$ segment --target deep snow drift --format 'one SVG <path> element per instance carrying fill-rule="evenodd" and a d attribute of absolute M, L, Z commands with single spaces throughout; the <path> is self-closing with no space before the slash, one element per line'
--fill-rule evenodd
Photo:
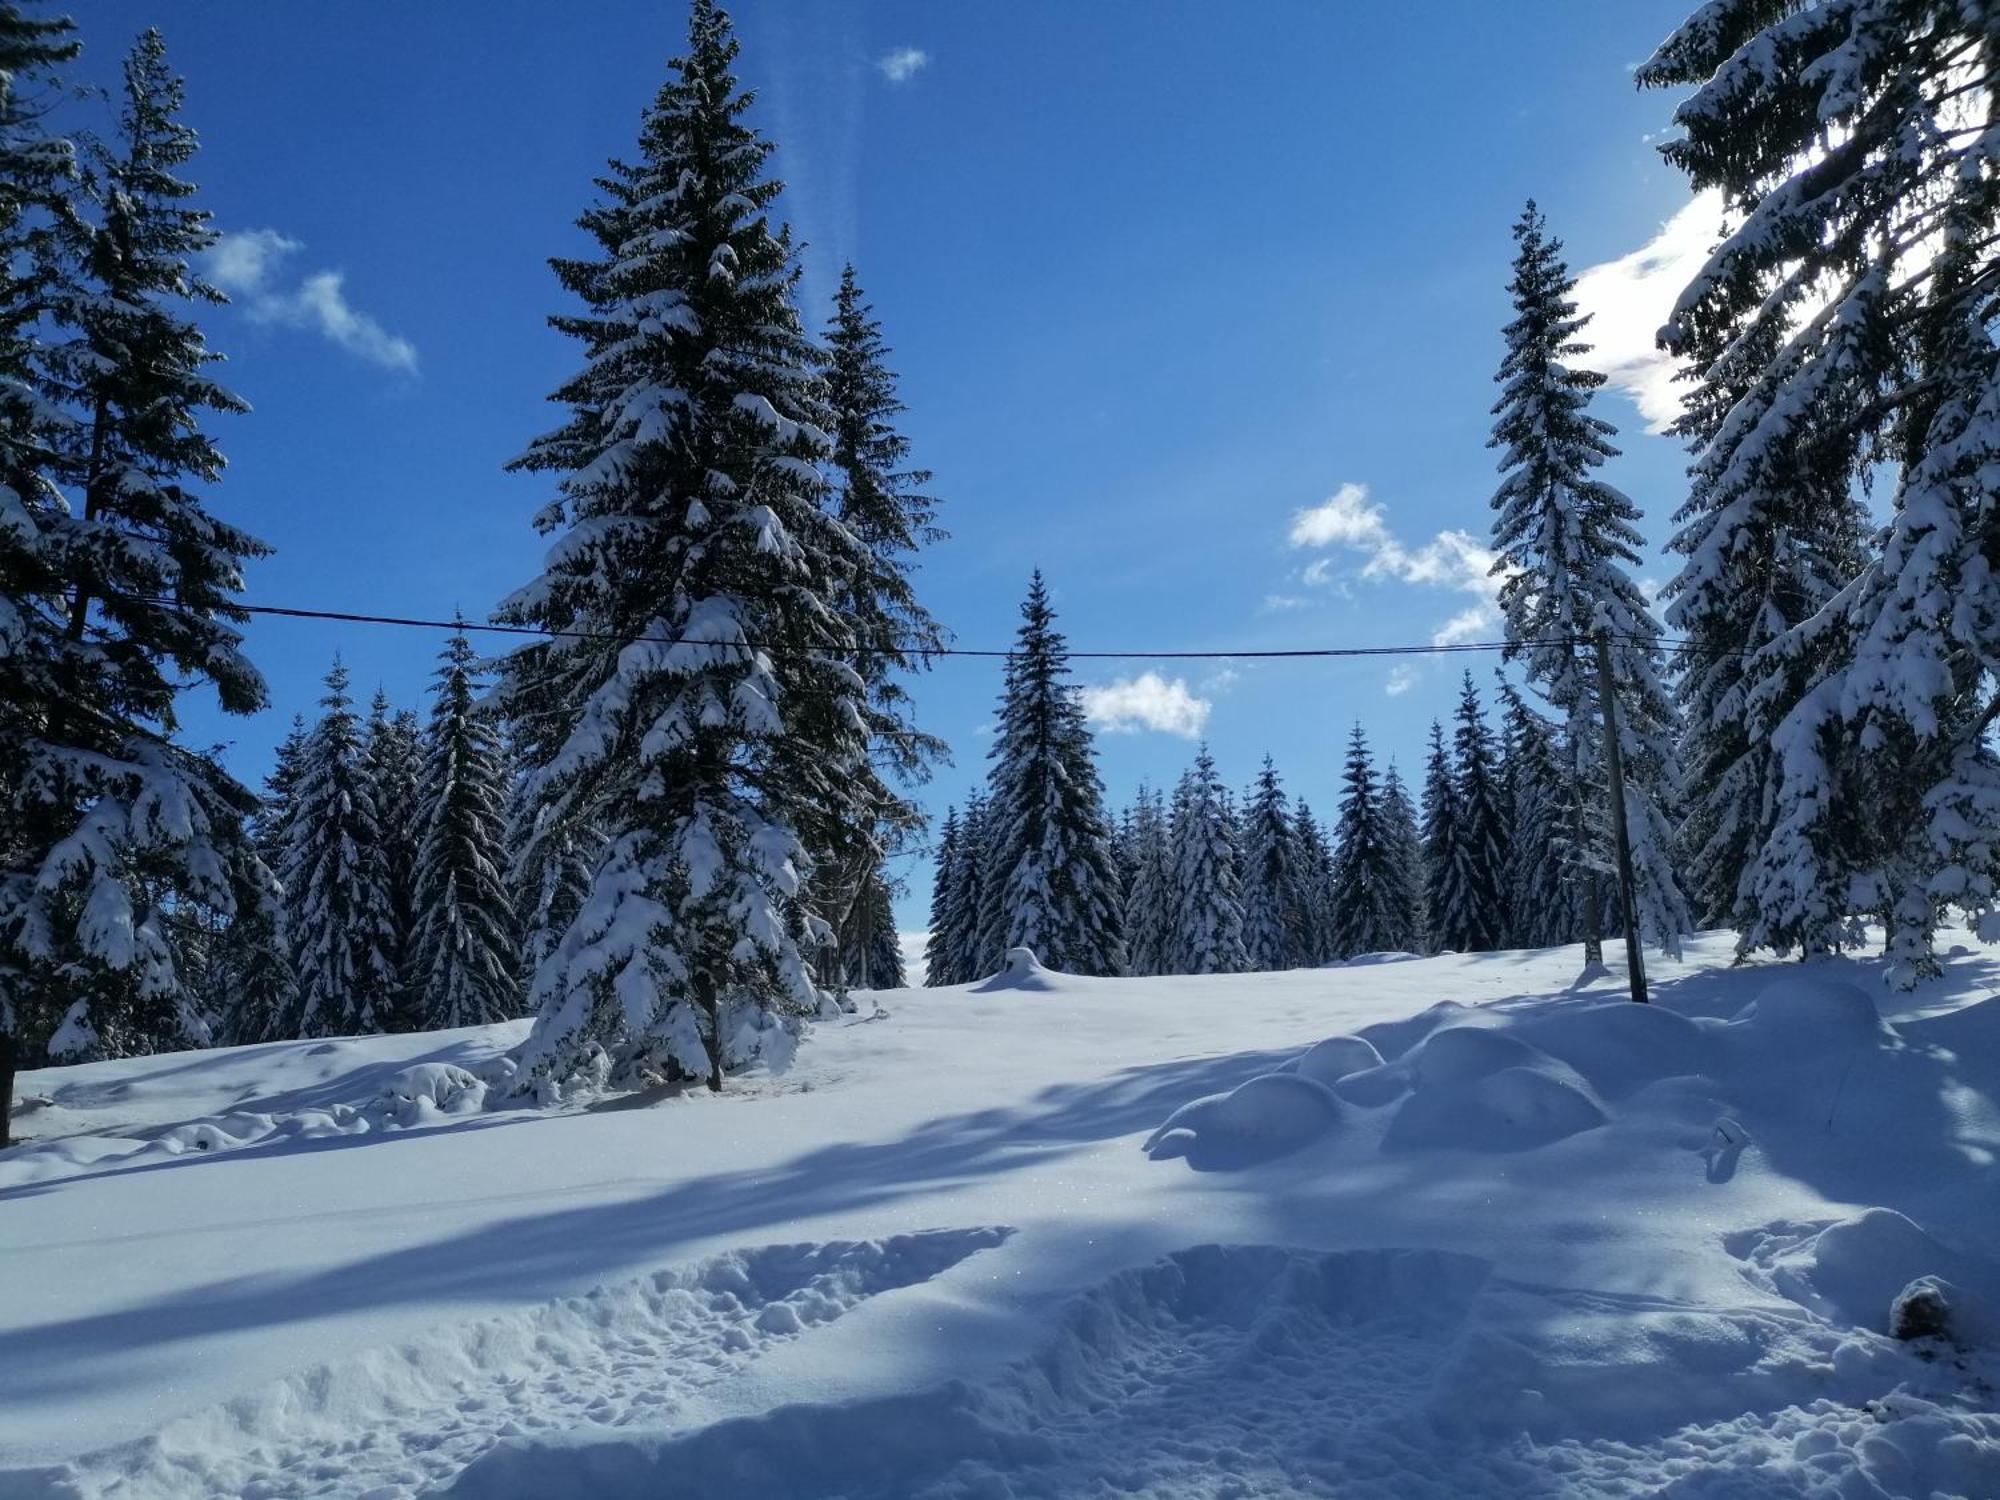
<path fill-rule="evenodd" d="M 32 1139 L 0 1163 L 0 1496 L 766 1496 L 1419 1495 L 2000 1495 L 2000 1005 L 1987 949 L 1959 952 L 1948 977 L 1904 998 L 1881 992 L 1874 963 L 1729 968 L 1719 935 L 1656 974 L 1656 1006 L 1623 1004 L 1612 975 L 1579 976 L 1576 950 L 1417 960 L 1218 979 L 1081 980 L 1030 967 L 963 989 L 887 993 L 816 1034 L 789 1075 L 743 1079 L 726 1098 L 617 1098 L 560 1115 L 488 1108 L 482 1078 L 520 1027 L 203 1052 L 26 1075 L 17 1129 Z"/>

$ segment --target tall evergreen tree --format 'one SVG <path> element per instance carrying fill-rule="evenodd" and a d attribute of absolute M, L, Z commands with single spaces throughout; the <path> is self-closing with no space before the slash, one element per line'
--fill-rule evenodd
<path fill-rule="evenodd" d="M 1571 942 L 1579 927 L 1576 909 L 1580 894 L 1572 879 L 1573 869 L 1565 854 L 1573 821 L 1569 801 L 1571 789 L 1556 740 L 1556 728 L 1531 707 L 1519 691 L 1503 680 L 1499 686 L 1504 706 L 1503 771 L 1508 817 L 1505 846 L 1506 945 L 1533 949 Z"/>
<path fill-rule="evenodd" d="M 292 1037 L 329 1036 L 382 1031 L 393 1022 L 399 980 L 390 955 L 395 941 L 376 794 L 360 722 L 353 710 L 347 670 L 337 657 L 327 676 L 322 716 L 307 738 L 300 760 L 287 833 L 284 929 L 297 985 L 297 1010 L 279 1032 Z"/>
<path fill-rule="evenodd" d="M 998 971 L 997 923 L 989 923 L 987 874 L 992 866 L 992 825 L 984 792 L 975 790 L 968 798 L 961 826 L 961 855 L 956 903 L 959 914 L 953 951 L 955 983 L 968 983 Z"/>
<path fill-rule="evenodd" d="M 1333 947 L 1336 916 L 1334 909 L 1334 859 L 1325 833 L 1304 797 L 1298 802 L 1292 824 L 1293 860 L 1300 892 L 1302 963 L 1311 966 L 1323 965 L 1336 956 Z"/>
<path fill-rule="evenodd" d="M 872 756 L 854 799 L 873 798 L 872 816 L 844 815 L 810 831 L 820 868 L 812 883 L 813 899 L 852 950 L 868 947 L 881 920 L 878 865 L 922 828 L 922 814 L 899 789 L 926 780 L 946 752 L 942 740 L 916 729 L 906 678 L 944 644 L 944 632 L 916 595 L 911 576 L 919 548 L 944 538 L 936 523 L 937 501 L 924 492 L 932 475 L 909 465 L 911 445 L 896 424 L 903 411 L 881 330 L 850 266 L 844 267 L 825 341 L 825 377 L 837 517 L 862 547 L 858 568 L 842 584 L 840 607 L 858 645 L 853 664 L 866 686 Z"/>
<path fill-rule="evenodd" d="M 867 798 L 871 704 L 851 664 L 860 643 L 840 604 L 869 566 L 866 548 L 833 514 L 824 467 L 833 458 L 818 360 L 793 303 L 799 264 L 790 234 L 771 220 L 780 184 L 766 173 L 772 145 L 743 120 L 751 102 L 732 74 L 738 47 L 727 16 L 709 0 L 693 0 L 688 43 L 643 119 L 637 162 L 612 164 L 582 225 L 598 244 L 595 256 L 555 262 L 559 279 L 583 306 L 555 323 L 584 345 L 584 368 L 555 393 L 569 419 L 531 445 L 516 467 L 559 475 L 559 495 L 536 519 L 553 543 L 543 575 L 502 604 L 501 618 L 570 634 L 511 656 L 503 694 L 520 732 L 530 778 L 527 865 L 549 838 L 601 838 L 588 896 L 532 982 L 538 1020 L 521 1053 L 523 1083 L 547 1097 L 573 1080 L 702 1077 L 719 1090 L 728 1068 L 788 1056 L 802 1020 L 826 1003 L 809 958 L 829 936 L 807 913 L 808 835 L 879 811 Z"/>
<path fill-rule="evenodd" d="M 1334 958 L 1405 949 L 1408 932 L 1407 912 L 1398 910 L 1399 888 L 1398 854 L 1363 729 L 1357 722 L 1351 732 L 1336 833 L 1331 940 Z"/>
<path fill-rule="evenodd" d="M 1173 972 L 1190 974 L 1221 974 L 1243 972 L 1249 964 L 1243 937 L 1244 919 L 1239 859 L 1229 798 L 1205 744 L 1177 787 L 1173 807 L 1172 835 L 1176 883 L 1175 901 L 1176 955 Z"/>
<path fill-rule="evenodd" d="M 1267 755 L 1244 809 L 1243 876 L 1244 938 L 1247 964 L 1253 970 L 1281 970 L 1305 962 L 1306 919 L 1289 804 L 1271 758 Z"/>
<path fill-rule="evenodd" d="M 1721 244 L 1680 298 L 1662 337 L 1702 380 L 1690 432 L 1701 444 L 1680 547 L 1688 560 L 1673 584 L 1675 616 L 1705 644 L 1757 654 L 1692 670 L 1685 693 L 1703 784 L 1688 829 L 1703 906 L 1730 909 L 1743 947 L 1824 952 L 1851 940 L 1857 915 L 1887 918 L 1892 979 L 1905 984 L 1934 969 L 1932 929 L 1951 906 L 1991 924 L 2000 833 L 2000 772 L 1988 745 L 2000 620 L 1992 473 L 2000 452 L 1992 289 L 2000 214 L 1993 23 L 1987 7 L 1918 0 L 1780 7 L 1726 0 L 1702 7 L 1638 73 L 1642 85 L 1694 88 L 1674 115 L 1682 133 L 1661 149 L 1697 188 L 1716 190 L 1733 211 Z M 1879 553 L 1847 584 L 1852 489 L 1880 469 L 1894 474 L 1895 500 Z M 1740 755 L 1730 722 L 1741 700 L 1746 742 Z"/>
<path fill-rule="evenodd" d="M 1531 201 L 1512 231 L 1518 247 L 1509 288 L 1516 315 L 1504 330 L 1507 346 L 1496 380 L 1503 386 L 1490 445 L 1501 450 L 1502 483 L 1493 500 L 1495 569 L 1506 574 L 1499 593 L 1512 657 L 1522 660 L 1531 680 L 1565 720 L 1579 807 L 1602 807 L 1601 717 L 1596 666 L 1586 640 L 1601 632 L 1609 638 L 1639 915 L 1644 936 L 1674 954 L 1691 923 L 1671 863 L 1673 801 L 1680 779 L 1674 739 L 1675 718 L 1662 676 L 1658 627 L 1631 572 L 1640 562 L 1637 506 L 1596 474 L 1613 454 L 1613 427 L 1588 409 L 1605 376 L 1571 363 L 1587 351 L 1560 240 L 1548 236 L 1544 219 Z M 1585 826 L 1592 846 L 1579 850 L 1600 867 L 1608 865 L 1608 836 L 1601 817 Z"/>
<path fill-rule="evenodd" d="M 1424 951 L 1427 943 L 1427 898 L 1423 844 L 1416 811 L 1393 759 L 1385 772 L 1382 789 L 1382 814 L 1391 853 L 1392 888 L 1397 919 L 1393 951 L 1415 953 Z"/>
<path fill-rule="evenodd" d="M 200 1043 L 209 1029 L 181 973 L 180 935 L 207 931 L 268 894 L 271 879 L 247 841 L 255 797 L 207 757 L 175 744 L 178 693 L 192 685 L 213 686 L 226 713 L 261 708 L 265 684 L 240 651 L 242 561 L 268 549 L 207 510 L 196 488 L 219 479 L 223 458 L 200 424 L 205 413 L 243 408 L 205 373 L 213 359 L 186 305 L 222 300 L 188 269 L 215 237 L 180 173 L 197 149 L 157 31 L 144 34 L 125 63 L 115 132 L 88 151 L 78 203 L 68 144 L 42 135 L 30 89 L 45 86 L 76 49 L 65 23 L 30 20 L 10 5 L 0 17 L 0 213 L 0 592 L 0 1037 L 23 1033 L 29 1055 L 79 1059 Z"/>
<path fill-rule="evenodd" d="M 1174 908 L 1175 878 L 1170 830 L 1164 802 L 1158 792 L 1142 786 L 1132 811 L 1128 884 L 1126 888 L 1125 927 L 1127 946 L 1127 972 L 1143 977 L 1174 972 L 1175 953 Z"/>
<path fill-rule="evenodd" d="M 1460 839 L 1456 779 L 1441 725 L 1435 719 L 1431 727 L 1423 793 L 1421 838 L 1423 859 L 1426 950 L 1432 952 L 1453 950 L 1455 931 L 1446 915 L 1456 894 L 1457 847 Z"/>
<path fill-rule="evenodd" d="M 411 900 L 408 984 L 417 1023 L 423 1030 L 479 1025 L 521 1013 L 520 939 L 510 893 L 505 882 L 505 817 L 511 777 L 500 733 L 489 708 L 481 703 L 476 654 L 463 632 L 452 635 L 441 655 L 410 825 L 416 836 L 410 879 Z"/>
<path fill-rule="evenodd" d="M 958 976 L 958 957 L 962 951 L 964 914 L 961 902 L 961 866 L 965 856 L 956 806 L 948 808 L 938 828 L 928 935 L 925 950 L 925 985 L 933 987 L 962 983 Z"/>
<path fill-rule="evenodd" d="M 1123 897 L 1088 724 L 1069 678 L 1066 641 L 1057 630 L 1040 571 L 1032 579 L 1014 652 L 1008 660 L 992 755 L 988 815 L 993 825 L 991 882 L 997 882 L 996 919 L 1002 948 L 1029 947 L 1051 969 L 1086 975 L 1116 975 L 1124 970 Z"/>

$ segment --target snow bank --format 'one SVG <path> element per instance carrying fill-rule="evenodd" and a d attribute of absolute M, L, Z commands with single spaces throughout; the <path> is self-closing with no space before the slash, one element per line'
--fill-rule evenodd
<path fill-rule="evenodd" d="M 1299 1074 L 1275 1073 L 1255 1077 L 1231 1091 L 1199 1098 L 1180 1107 L 1144 1142 L 1143 1150 L 1153 1160 L 1185 1158 L 1195 1170 L 1225 1170 L 1248 1166 L 1295 1152 L 1331 1131 L 1339 1121 L 1340 1104 L 1326 1086 Z"/>
<path fill-rule="evenodd" d="M 1858 986 L 1844 980 L 1808 972 L 1778 980 L 1762 989 L 1737 1020 L 1761 1041 L 1797 1054 L 1876 1045 L 1893 1040 L 1893 1034 L 1882 1020 L 1874 998 Z"/>
<path fill-rule="evenodd" d="M 1872 1208 L 1845 1220 L 1805 1222 L 1780 1221 L 1730 1237 L 1729 1248 L 1745 1260 L 1749 1279 L 1834 1321 L 1882 1333 L 1891 1332 L 1892 1308 L 1915 1284 L 1929 1277 L 1942 1282 L 1944 1299 L 1951 1305 L 1955 1335 L 1966 1342 L 2000 1345 L 2000 1264 L 1949 1247 L 1905 1215 L 1887 1208 Z"/>
<path fill-rule="evenodd" d="M 1359 1036 L 1335 1036 L 1316 1044 L 1297 1059 L 1294 1068 L 1298 1075 L 1330 1087 L 1347 1076 L 1381 1066 L 1383 1059 L 1372 1043 Z"/>
<path fill-rule="evenodd" d="M 1410 1071 L 1416 1088 L 1398 1110 L 1383 1141 L 1387 1150 L 1423 1147 L 1502 1151 L 1531 1149 L 1604 1124 L 1608 1114 L 1583 1078 L 1566 1064 L 1508 1035 L 1478 1028 L 1455 1027 L 1433 1033 L 1413 1055 Z"/>
<path fill-rule="evenodd" d="M 972 988 L 974 993 L 1013 990 L 1036 992 L 1054 992 L 1062 988 L 1057 980 L 1068 976 L 1060 976 L 1043 966 L 1032 949 L 1025 947 L 1014 947 L 1006 951 L 1002 970 Z"/>

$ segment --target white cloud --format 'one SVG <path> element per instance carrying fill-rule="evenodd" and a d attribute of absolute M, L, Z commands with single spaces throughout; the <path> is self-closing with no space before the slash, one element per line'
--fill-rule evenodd
<path fill-rule="evenodd" d="M 311 329 L 356 356 L 384 368 L 412 373 L 417 369 L 417 349 L 409 340 L 389 332 L 372 317 L 355 309 L 345 298 L 343 272 L 332 270 L 312 271 L 291 283 L 284 273 L 284 262 L 304 248 L 302 243 L 270 228 L 223 234 L 206 254 L 204 270 L 209 280 L 239 305 L 254 322 Z"/>
<path fill-rule="evenodd" d="M 1432 645 L 1443 646 L 1488 638 L 1500 627 L 1498 613 L 1491 605 L 1482 603 L 1471 606 L 1453 616 L 1433 632 Z"/>
<path fill-rule="evenodd" d="M 1580 311 L 1592 317 L 1581 337 L 1594 348 L 1578 362 L 1601 373 L 1632 397 L 1652 432 L 1663 432 L 1679 415 L 1687 383 L 1676 379 L 1677 360 L 1657 347 L 1657 332 L 1668 320 L 1676 300 L 1703 267 L 1721 235 L 1724 217 L 1718 192 L 1702 192 L 1672 216 L 1651 240 L 1631 254 L 1587 268 L 1578 276 L 1575 296 Z"/>
<path fill-rule="evenodd" d="M 891 50 L 876 61 L 876 65 L 891 84 L 903 84 L 930 63 L 929 53 L 910 45 Z"/>
<path fill-rule="evenodd" d="M 1260 609 L 1263 613 L 1278 613 L 1294 611 L 1309 607 L 1311 603 L 1309 599 L 1294 595 L 1268 594 L 1263 598 Z"/>
<path fill-rule="evenodd" d="M 1201 737 L 1213 704 L 1193 693 L 1183 678 L 1166 679 L 1151 670 L 1139 676 L 1081 689 L 1081 701 L 1089 718 L 1103 731 L 1113 733 L 1151 730 L 1193 739 Z"/>
<path fill-rule="evenodd" d="M 1417 682 L 1417 674 L 1414 668 L 1406 664 L 1399 664 L 1390 669 L 1385 682 L 1384 692 L 1389 696 L 1400 696 L 1410 690 Z"/>

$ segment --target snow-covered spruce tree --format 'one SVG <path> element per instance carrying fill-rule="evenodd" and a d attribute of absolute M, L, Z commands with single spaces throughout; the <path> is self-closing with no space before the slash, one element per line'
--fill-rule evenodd
<path fill-rule="evenodd" d="M 1424 952 L 1427 940 L 1426 889 L 1423 842 L 1416 811 L 1393 759 L 1385 772 L 1381 794 L 1382 815 L 1391 852 L 1392 883 L 1399 920 L 1395 932 L 1394 951 L 1411 953 Z"/>
<path fill-rule="evenodd" d="M 1985 736 L 1995 715 L 2000 606 L 1993 579 L 1997 393 L 1992 298 L 2000 204 L 1993 21 L 1986 8 L 1932 0 L 1832 1 L 1785 8 L 1728 0 L 1702 7 L 1638 73 L 1641 84 L 1695 88 L 1675 113 L 1682 135 L 1661 148 L 1698 188 L 1718 189 L 1732 214 L 1724 241 L 1680 298 L 1661 339 L 1686 360 L 1721 413 L 1704 424 L 1674 609 L 1689 630 L 1733 641 L 1754 592 L 1728 565 L 1740 549 L 1753 569 L 1768 554 L 1771 615 L 1749 621 L 1754 649 L 1738 687 L 1752 735 L 1770 731 L 1760 787 L 1751 764 L 1724 791 L 1757 802 L 1749 827 L 1709 787 L 1692 826 L 1705 902 L 1740 861 L 1732 908 L 1742 947 L 1823 953 L 1850 940 L 1856 915 L 1887 916 L 1892 980 L 1905 984 L 1934 969 L 1932 928 L 1954 906 L 1987 926 L 1993 910 L 2000 784 Z M 1893 474 L 1896 497 L 1878 557 L 1822 603 L 1814 598 L 1844 573 L 1846 505 L 1857 479 Z M 1731 709 L 1726 677 L 1714 699 L 1691 698 L 1702 732 Z M 1699 748 L 1725 759 L 1731 744 L 1713 734 Z"/>
<path fill-rule="evenodd" d="M 1331 941 L 1334 957 L 1343 959 L 1366 953 L 1400 950 L 1406 946 L 1407 914 L 1398 911 L 1396 902 L 1406 894 L 1399 889 L 1395 849 L 1363 728 L 1356 722 L 1351 732 L 1335 837 Z"/>
<path fill-rule="evenodd" d="M 989 886 L 997 890 L 997 905 L 990 913 L 1001 949 L 1026 946 L 1049 968 L 1081 975 L 1115 975 L 1123 972 L 1122 893 L 1089 727 L 1069 677 L 1066 641 L 1056 629 L 1042 575 L 1034 572 L 997 712 L 987 815 L 991 828 Z"/>
<path fill-rule="evenodd" d="M 1491 951 L 1502 943 L 1507 924 L 1506 832 L 1501 809 L 1499 756 L 1470 672 L 1464 676 L 1453 736 L 1454 837 L 1450 847 L 1450 866 L 1437 890 L 1438 904 L 1432 908 L 1432 924 L 1443 947 L 1462 952 Z"/>
<path fill-rule="evenodd" d="M 1426 952 L 1450 951 L 1453 947 L 1441 918 L 1455 890 L 1456 849 L 1459 839 L 1456 779 L 1441 724 L 1434 720 L 1431 727 L 1423 793 L 1421 834 L 1426 916 Z"/>
<path fill-rule="evenodd" d="M 11 6 L 0 33 L 8 64 L 0 121 L 0 237 L 6 238 L 5 306 L 0 308 L 0 425 L 6 431 L 0 483 L 0 741 L 0 1030 L 22 1032 L 29 1055 L 74 1060 L 199 1044 L 211 1034 L 181 974 L 177 935 L 211 931 L 272 884 L 247 839 L 255 797 L 206 756 L 174 744 L 180 690 L 212 685 L 226 713 L 261 708 L 265 684 L 241 653 L 236 598 L 243 561 L 268 549 L 208 511 L 196 488 L 219 479 L 223 458 L 199 425 L 204 412 L 241 410 L 241 403 L 206 376 L 211 354 L 186 304 L 222 300 L 188 270 L 214 237 L 179 173 L 197 149 L 157 32 L 145 33 L 125 63 L 116 131 L 88 151 L 77 197 L 66 145 L 40 136 L 29 95 L 73 49 L 64 27 L 24 20 Z"/>
<path fill-rule="evenodd" d="M 1308 966 L 1322 965 L 1334 957 L 1331 940 L 1335 922 L 1333 906 L 1333 857 L 1326 834 L 1305 799 L 1299 799 L 1292 823 L 1293 861 L 1298 880 L 1302 928 L 1300 962 Z"/>
<path fill-rule="evenodd" d="M 1205 744 L 1177 787 L 1173 805 L 1172 836 L 1176 885 L 1174 912 L 1176 954 L 1172 972 L 1190 974 L 1242 973 L 1249 965 L 1243 937 L 1244 918 L 1239 859 L 1229 798 Z"/>
<path fill-rule="evenodd" d="M 347 670 L 337 657 L 327 676 L 322 716 L 307 737 L 299 762 L 286 835 L 283 926 L 297 986 L 296 1010 L 277 1034 L 293 1037 L 332 1036 L 384 1031 L 393 1023 L 400 981 L 390 958 L 395 938 L 375 788 L 361 724 L 353 709 Z"/>
<path fill-rule="evenodd" d="M 878 866 L 922 829 L 922 814 L 899 789 L 923 782 L 947 753 L 942 741 L 917 729 L 906 678 L 944 644 L 944 632 L 915 594 L 911 576 L 919 548 L 944 538 L 936 523 L 937 501 L 923 492 L 932 475 L 909 466 L 910 444 L 896 424 L 903 411 L 881 330 L 850 266 L 844 268 L 825 339 L 825 378 L 838 518 L 863 548 L 860 568 L 843 585 L 839 608 L 856 636 L 855 668 L 866 685 L 872 751 L 855 799 L 864 793 L 878 804 L 873 817 L 842 816 L 807 833 L 818 866 L 810 891 L 813 904 L 834 928 L 843 950 L 861 956 L 881 913 L 859 899 L 879 882 Z"/>
<path fill-rule="evenodd" d="M 852 666 L 858 639 L 840 604 L 869 566 L 866 547 L 833 515 L 824 467 L 833 455 L 817 360 L 794 303 L 798 260 L 789 232 L 771 221 L 780 184 L 766 173 L 772 145 L 743 120 L 751 101 L 731 72 L 738 49 L 728 17 L 709 0 L 693 0 L 687 48 L 644 116 L 636 163 L 612 163 L 600 184 L 605 198 L 582 219 L 599 253 L 554 264 L 582 308 L 554 322 L 584 345 L 584 368 L 555 393 L 569 419 L 531 445 L 515 467 L 559 476 L 559 495 L 536 519 L 552 543 L 543 575 L 502 603 L 501 619 L 567 633 L 509 658 L 502 692 L 527 749 L 529 866 L 547 839 L 602 838 L 587 898 L 533 978 L 536 1024 L 519 1055 L 521 1084 L 547 1099 L 575 1080 L 703 1079 L 719 1090 L 729 1069 L 789 1056 L 802 1021 L 828 1003 L 810 961 L 830 934 L 808 911 L 806 832 L 868 817 L 869 690 Z"/>
<path fill-rule="evenodd" d="M 900 936 L 896 925 L 893 905 L 895 889 L 884 873 L 878 869 L 869 879 L 862 897 L 866 913 L 861 924 L 863 939 L 849 972 L 855 986 L 873 990 L 902 989 L 907 983 Z"/>
<path fill-rule="evenodd" d="M 1610 641 L 1639 917 L 1643 936 L 1675 956 L 1691 921 L 1671 863 L 1673 802 L 1680 780 L 1674 740 L 1677 724 L 1662 676 L 1658 627 L 1631 572 L 1640 561 L 1637 506 L 1595 473 L 1615 451 L 1612 426 L 1588 410 L 1603 375 L 1567 364 L 1591 348 L 1578 337 L 1588 320 L 1577 315 L 1571 274 L 1532 201 L 1512 229 L 1517 247 L 1509 289 L 1516 315 L 1503 332 L 1508 346 L 1496 378 L 1502 387 L 1490 446 L 1500 450 L 1502 482 L 1494 498 L 1493 541 L 1511 659 L 1522 660 L 1530 680 L 1565 720 L 1579 807 L 1603 807 L 1597 668 L 1587 638 L 1606 631 Z M 1584 824 L 1591 845 L 1577 853 L 1608 869 L 1608 833 L 1601 816 Z"/>
<path fill-rule="evenodd" d="M 424 772 L 425 754 L 421 724 L 412 710 L 394 710 L 384 689 L 376 688 L 363 742 L 375 799 L 392 940 L 387 955 L 399 987 L 382 1012 L 382 1025 L 389 1030 L 411 1030 L 419 1027 L 423 1004 L 414 985 L 415 896 L 414 873 L 423 826 L 418 791 Z"/>
<path fill-rule="evenodd" d="M 1125 923 L 1128 974 L 1151 977 L 1172 972 L 1175 960 L 1174 895 L 1176 886 L 1169 821 L 1162 796 L 1155 790 L 1142 786 L 1132 809 L 1128 884 L 1126 890 Z"/>
<path fill-rule="evenodd" d="M 521 1011 L 520 934 L 505 877 L 505 811 L 512 780 L 504 746 L 490 708 L 482 702 L 477 657 L 463 632 L 452 635 L 441 655 L 411 822 L 416 848 L 411 873 L 411 934 L 408 985 L 418 1028 L 428 1030 L 484 1024 L 517 1015 Z"/>
<path fill-rule="evenodd" d="M 1305 962 L 1306 923 L 1289 802 L 1268 754 L 1245 805 L 1243 855 L 1244 944 L 1248 966 L 1253 970 L 1283 970 Z"/>
<path fill-rule="evenodd" d="M 1574 867 L 1565 854 L 1573 824 L 1569 798 L 1572 790 L 1557 744 L 1555 727 L 1531 706 L 1513 685 L 1502 679 L 1499 688 L 1504 707 L 1502 776 L 1508 819 L 1505 841 L 1506 946 L 1525 948 L 1551 947 L 1572 941 L 1580 928 L 1575 909 L 1580 895 L 1573 879 Z"/>
<path fill-rule="evenodd" d="M 963 910 L 959 903 L 962 858 L 961 828 L 956 806 L 950 806 L 938 827 L 928 932 L 925 950 L 925 985 L 932 987 L 957 984 L 957 955 L 962 949 Z"/>

